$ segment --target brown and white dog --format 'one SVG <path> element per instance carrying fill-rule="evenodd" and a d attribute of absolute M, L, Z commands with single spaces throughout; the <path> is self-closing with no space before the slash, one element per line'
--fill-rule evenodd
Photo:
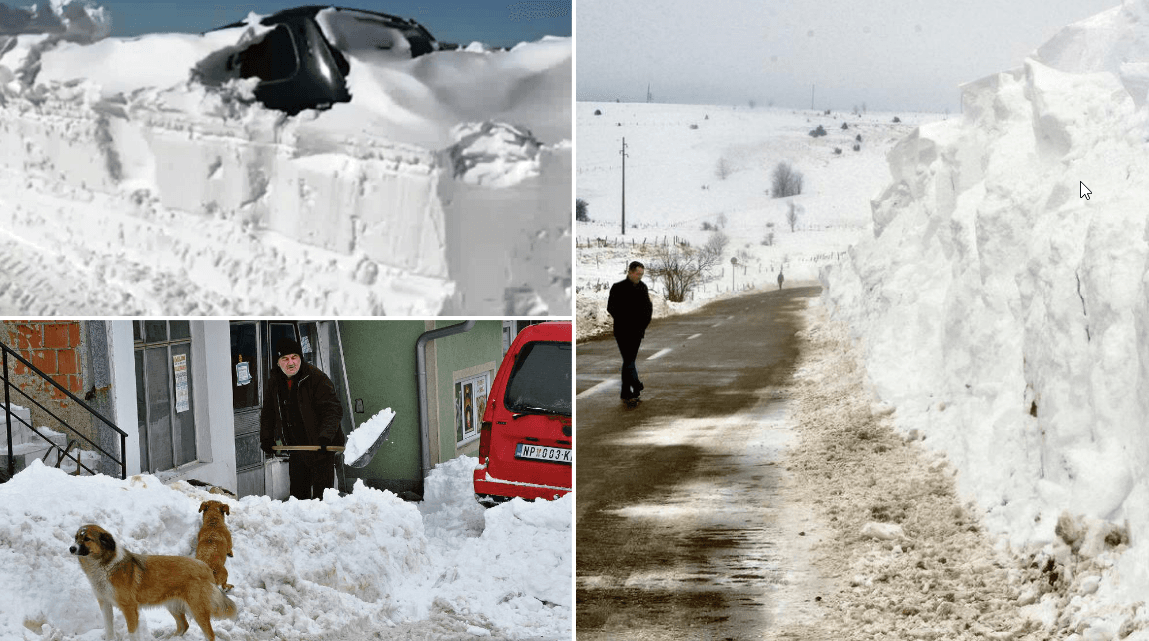
<path fill-rule="evenodd" d="M 112 535 L 99 526 L 89 524 L 79 528 L 69 552 L 76 556 L 92 587 L 103 614 L 106 640 L 114 639 L 112 605 L 118 606 L 124 614 L 128 631 L 133 639 L 138 639 L 139 611 L 140 606 L 165 606 L 175 619 L 177 626 L 176 634 L 181 635 L 189 629 L 186 614 L 190 613 L 200 627 L 208 641 L 214 641 L 215 637 L 210 618 L 236 618 L 237 606 L 215 584 L 211 569 L 201 561 L 189 557 L 133 554 L 116 543 Z"/>
<path fill-rule="evenodd" d="M 215 579 L 215 583 L 225 590 L 230 590 L 233 586 L 227 583 L 228 573 L 225 566 L 226 558 L 233 556 L 231 534 L 224 522 L 224 515 L 230 515 L 229 505 L 219 501 L 210 500 L 201 502 L 199 511 L 203 513 L 203 522 L 198 535 L 196 558 L 204 562 L 212 569 Z"/>

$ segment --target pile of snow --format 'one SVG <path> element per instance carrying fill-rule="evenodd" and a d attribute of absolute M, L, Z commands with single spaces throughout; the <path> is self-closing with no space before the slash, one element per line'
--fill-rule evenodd
<path fill-rule="evenodd" d="M 107 36 L 111 30 L 111 16 L 106 10 L 89 1 L 69 0 L 49 0 L 49 2 L 40 2 L 30 7 L 14 7 L 0 3 L 0 36 L 20 34 L 49 34 L 53 37 L 82 42 L 93 42 Z"/>
<path fill-rule="evenodd" d="M 78 526 L 93 522 L 111 531 L 121 545 L 137 553 L 192 555 L 201 519 L 197 511 L 202 499 L 224 500 L 231 508 L 227 523 L 233 537 L 234 557 L 227 560 L 232 597 L 240 607 L 237 621 L 214 621 L 214 628 L 235 639 L 309 639 L 329 635 L 398 629 L 421 638 L 455 638 L 484 632 L 504 638 L 568 638 L 571 632 L 572 500 L 527 504 L 520 499 L 484 512 L 474 501 L 470 478 L 476 459 L 463 457 L 438 466 L 429 477 L 427 502 L 417 506 L 358 483 L 353 493 L 343 497 L 328 489 L 322 501 L 275 501 L 257 495 L 236 501 L 178 482 L 166 487 L 153 475 L 134 476 L 125 481 L 105 477 L 72 477 L 36 462 L 0 489 L 0 638 L 80 640 L 102 635 L 102 617 L 78 563 L 66 551 Z M 161 636 L 175 629 L 171 616 L 163 608 L 144 611 L 143 621 Z M 115 611 L 117 634 L 126 634 L 122 613 Z"/>
<path fill-rule="evenodd" d="M 344 457 L 345 462 L 350 463 L 355 461 L 370 450 L 372 446 L 388 428 L 394 419 L 396 414 L 391 408 L 385 408 L 362 423 L 347 436 Z"/>
<path fill-rule="evenodd" d="M 436 52 L 414 59 L 363 47 L 325 10 L 318 20 L 333 39 L 348 44 L 350 102 L 289 117 L 254 100 L 255 79 L 237 79 L 225 61 L 268 31 L 252 13 L 242 26 L 201 34 L 150 34 L 128 39 L 107 38 L 93 44 L 42 35 L 22 35 L 0 40 L 0 146 L 10 150 L 0 161 L 0 230 L 36 246 L 60 252 L 77 271 L 131 271 L 130 281 L 145 287 L 123 287 L 124 313 L 316 313 L 331 314 L 570 313 L 570 206 L 572 39 L 548 37 L 503 51 L 475 49 Z M 528 311 L 509 304 L 510 290 L 533 292 Z M 506 221 L 508 211 L 522 214 L 523 220 Z"/>
<path fill-rule="evenodd" d="M 1018 549 L 1049 558 L 1069 558 L 1071 538 L 1056 527 L 1062 515 L 1085 530 L 1092 519 L 1127 532 L 1091 553 L 1106 570 L 1100 582 L 1062 616 L 1102 629 L 1123 619 L 1116 611 L 1142 601 L 1149 588 L 1149 474 L 1149 350 L 1149 161 L 1149 111 L 1144 107 L 1149 49 L 1149 3 L 1133 1 L 1064 29 L 1020 67 L 964 86 L 963 118 L 923 126 L 889 154 L 893 182 L 873 205 L 874 239 L 851 250 L 849 261 L 824 271 L 827 304 L 861 337 L 870 379 L 880 398 L 895 406 L 898 427 L 923 434 L 926 444 L 945 452 L 960 472 L 958 485 L 986 511 L 985 522 Z M 1092 191 L 1091 199 L 1080 198 L 1082 182 Z"/>
<path fill-rule="evenodd" d="M 706 244 L 716 228 L 730 240 L 715 271 L 684 303 L 666 303 L 664 287 L 649 272 L 645 282 L 652 287 L 656 316 L 689 311 L 717 298 L 756 288 L 776 288 L 779 269 L 784 273 L 787 287 L 816 279 L 821 266 L 844 259 L 847 248 L 869 234 L 872 227 L 869 200 L 891 179 L 884 155 L 917 125 L 943 118 L 937 114 L 871 112 L 864 114 L 735 106 L 610 103 L 577 103 L 579 141 L 577 198 L 587 201 L 590 221 L 577 223 L 578 282 L 577 295 L 577 334 L 581 338 L 610 328 L 605 306 L 610 285 L 624 278 L 631 259 L 654 265 L 660 246 L 685 241 L 697 248 Z M 770 174 L 780 162 L 787 162 L 805 178 L 801 195 L 773 199 Z M 627 142 L 625 211 L 627 230 L 621 234 L 622 138 Z M 786 218 L 791 202 L 801 213 L 792 230 Z M 820 124 L 829 134 L 815 139 L 807 133 Z"/>

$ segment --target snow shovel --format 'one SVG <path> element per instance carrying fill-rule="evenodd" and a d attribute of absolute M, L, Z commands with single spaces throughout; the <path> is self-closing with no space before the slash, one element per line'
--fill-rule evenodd
<path fill-rule="evenodd" d="M 355 429 L 347 438 L 348 446 L 326 446 L 327 451 L 344 453 L 344 464 L 357 468 L 365 467 L 371 460 L 382 443 L 387 440 L 390 428 L 395 419 L 396 413 L 392 412 L 381 429 L 376 425 L 365 430 L 366 423 Z M 302 445 L 298 446 L 276 445 L 272 449 L 276 451 L 320 451 L 323 446 L 315 445 Z M 355 459 L 349 462 L 346 459 L 346 450 L 353 446 L 360 452 Z M 363 443 L 366 441 L 370 441 L 364 447 Z M 374 434 L 377 429 L 379 434 Z"/>

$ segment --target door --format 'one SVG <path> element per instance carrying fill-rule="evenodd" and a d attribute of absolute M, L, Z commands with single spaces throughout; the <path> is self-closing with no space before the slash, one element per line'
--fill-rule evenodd
<path fill-rule="evenodd" d="M 258 322 L 233 322 L 230 327 L 231 339 L 231 374 L 233 385 L 233 409 L 235 436 L 237 489 L 239 497 L 265 494 L 264 457 L 260 448 L 259 419 L 265 381 L 264 366 L 263 336 Z"/>
<path fill-rule="evenodd" d="M 196 460 L 197 455 L 190 325 L 189 321 L 146 320 L 133 322 L 137 401 L 141 470 L 148 472 L 169 470 Z"/>

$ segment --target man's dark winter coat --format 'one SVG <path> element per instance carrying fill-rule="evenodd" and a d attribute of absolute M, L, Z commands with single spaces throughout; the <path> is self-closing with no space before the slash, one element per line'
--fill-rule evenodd
<path fill-rule="evenodd" d="M 285 445 L 344 445 L 345 437 L 340 426 L 343 413 L 343 409 L 332 382 L 322 371 L 308 363 L 303 362 L 298 373 L 292 379 L 292 389 L 288 390 L 288 378 L 279 367 L 273 367 L 260 416 L 261 434 L 261 447 L 269 454 L 276 440 L 283 440 Z"/>
<path fill-rule="evenodd" d="M 630 338 L 642 338 L 652 318 L 652 305 L 646 284 L 641 281 L 634 283 L 627 277 L 612 286 L 609 294 L 607 310 L 614 320 L 614 335 Z"/>

